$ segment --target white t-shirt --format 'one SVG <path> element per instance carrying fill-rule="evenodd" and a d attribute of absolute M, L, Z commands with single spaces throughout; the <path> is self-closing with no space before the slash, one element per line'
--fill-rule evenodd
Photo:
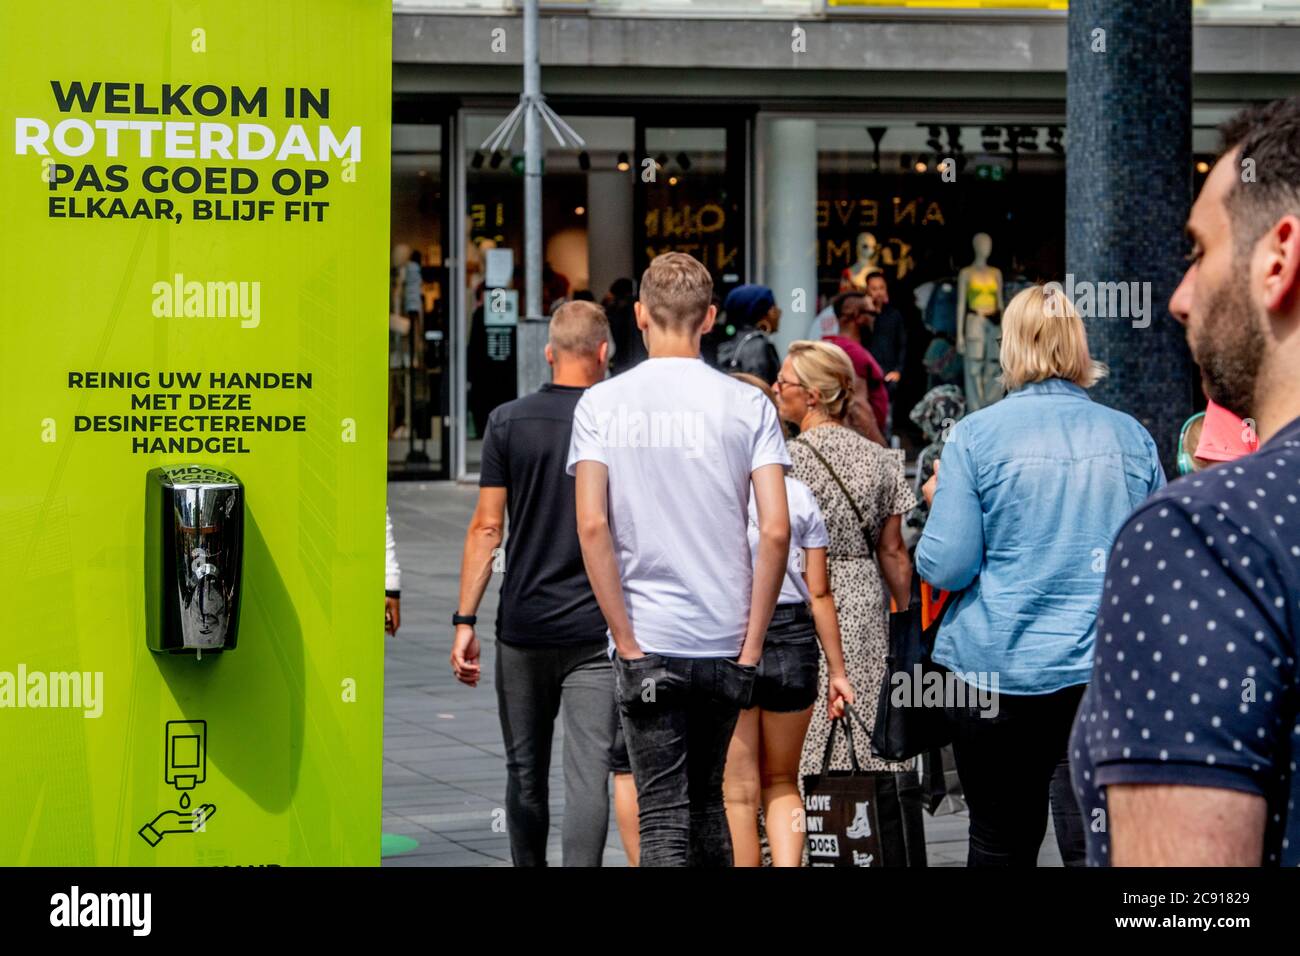
<path fill-rule="evenodd" d="M 822 516 L 812 491 L 802 482 L 788 475 L 785 480 L 791 530 L 790 548 L 786 574 L 782 582 L 778 604 L 807 604 L 810 600 L 810 593 L 803 575 L 805 565 L 803 551 L 810 548 L 828 548 L 829 536 Z M 748 534 L 752 560 L 756 560 L 759 541 L 759 531 L 756 504 L 751 490 L 749 505 Z"/>
<path fill-rule="evenodd" d="M 644 651 L 683 657 L 733 657 L 739 653 L 747 626 L 752 582 L 752 568 L 747 533 L 751 472 L 770 464 L 791 465 L 773 402 L 757 389 L 707 366 L 701 359 L 669 357 L 647 359 L 633 369 L 586 389 L 576 408 L 566 472 L 574 476 L 579 460 L 605 463 L 609 476 L 609 520 L 633 634 Z"/>

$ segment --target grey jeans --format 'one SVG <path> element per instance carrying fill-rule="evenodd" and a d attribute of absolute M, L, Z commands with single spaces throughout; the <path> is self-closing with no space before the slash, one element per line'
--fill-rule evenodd
<path fill-rule="evenodd" d="M 563 759 L 565 796 L 561 862 L 566 866 L 600 866 L 608 828 L 610 755 L 618 719 L 611 666 L 603 640 L 568 646 L 532 647 L 497 642 L 495 680 L 507 760 L 506 821 L 515 866 L 545 866 L 549 816 L 549 774 L 555 718 L 563 712 L 565 740 Z"/>

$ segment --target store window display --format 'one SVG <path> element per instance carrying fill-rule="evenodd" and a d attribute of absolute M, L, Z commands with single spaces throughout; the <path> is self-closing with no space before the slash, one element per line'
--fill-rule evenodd
<path fill-rule="evenodd" d="M 855 243 L 856 260 L 841 271 L 838 290 L 842 293 L 851 291 L 864 293 L 868 292 L 868 281 L 871 276 L 881 274 L 882 250 L 875 235 L 869 232 L 861 232 L 856 236 Z M 832 306 L 829 302 L 813 317 L 806 338 L 813 340 L 839 334 L 838 322 Z"/>
<path fill-rule="evenodd" d="M 982 231 L 973 237 L 974 260 L 958 273 L 956 304 L 957 348 L 963 359 L 966 410 L 968 414 L 994 403 L 1005 395 L 1001 379 L 1000 345 L 1001 341 L 1001 316 L 1004 305 L 1003 279 L 1001 270 L 988 263 L 992 250 L 992 238 Z"/>
<path fill-rule="evenodd" d="M 910 458 L 926 444 L 926 438 L 908 414 L 930 388 L 952 383 L 966 394 L 964 351 L 971 328 L 991 324 L 1022 279 L 1026 283 L 1054 280 L 1064 274 L 1064 228 L 1058 212 L 1065 204 L 1064 130 L 1052 125 L 1007 124 L 994 118 L 952 125 L 903 116 L 875 125 L 876 117 L 818 119 L 817 124 L 818 177 L 816 206 L 818 307 L 816 319 L 800 317 L 810 339 L 834 333 L 834 315 L 823 307 L 849 283 L 870 281 L 879 312 L 867 344 L 882 366 L 897 367 L 897 382 L 891 382 L 894 431 Z M 994 327 L 974 369 L 973 408 L 994 400 L 998 393 L 998 327 Z M 991 237 L 985 266 L 1001 269 L 1001 287 L 986 282 L 994 274 L 981 269 L 972 290 L 957 288 L 961 269 L 975 265 L 971 239 L 981 233 Z M 955 176 L 945 176 L 943 159 L 954 158 Z M 972 306 L 989 314 L 968 322 Z M 875 269 L 883 273 L 883 280 L 870 279 Z"/>
<path fill-rule="evenodd" d="M 442 424 L 450 402 L 450 378 L 447 362 L 447 296 L 449 272 L 444 256 L 449 218 L 443 127 L 438 119 L 417 111 L 398 109 L 402 120 L 392 125 L 392 182 L 390 205 L 388 428 L 388 465 L 391 478 L 445 478 L 449 462 L 449 434 Z"/>
<path fill-rule="evenodd" d="M 873 233 L 863 232 L 858 235 L 856 241 L 857 260 L 842 272 L 840 291 L 866 291 L 868 278 L 871 274 L 879 271 L 879 263 L 881 251 L 877 240 Z"/>

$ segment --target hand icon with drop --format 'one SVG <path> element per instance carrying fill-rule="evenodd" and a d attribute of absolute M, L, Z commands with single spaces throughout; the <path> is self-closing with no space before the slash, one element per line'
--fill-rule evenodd
<path fill-rule="evenodd" d="M 193 811 L 189 812 L 190 800 L 188 794 L 183 794 L 181 804 L 182 810 L 166 810 L 159 813 L 154 820 L 140 829 L 139 834 L 152 846 L 157 846 L 166 834 L 190 833 L 205 832 L 207 821 L 216 814 L 215 804 L 205 803 L 200 805 Z"/>

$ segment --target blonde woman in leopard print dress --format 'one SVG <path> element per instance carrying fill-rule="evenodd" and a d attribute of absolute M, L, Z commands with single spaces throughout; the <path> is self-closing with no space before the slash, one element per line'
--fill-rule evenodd
<path fill-rule="evenodd" d="M 905 476 L 900 455 L 861 436 L 845 424 L 854 392 L 853 369 L 847 353 L 829 342 L 792 342 L 776 384 L 782 418 L 798 425 L 802 434 L 789 444 L 794 476 L 810 487 L 822 512 L 829 535 L 828 560 L 831 588 L 839 618 L 847 675 L 856 693 L 855 709 L 869 728 L 874 725 L 877 694 L 884 675 L 888 633 L 887 606 L 881 577 L 898 605 L 905 608 L 910 600 L 912 567 L 901 535 L 902 519 L 917 503 Z M 804 742 L 799 777 L 819 772 L 832 722 L 827 715 L 827 672 L 822 657 L 819 698 Z M 886 762 L 872 756 L 860 728 L 854 733 L 860 766 L 870 770 L 904 770 L 910 764 Z M 837 734 L 830 769 L 851 768 L 844 738 Z M 866 528 L 864 535 L 854 503 Z M 830 471 L 837 473 L 844 490 Z"/>

